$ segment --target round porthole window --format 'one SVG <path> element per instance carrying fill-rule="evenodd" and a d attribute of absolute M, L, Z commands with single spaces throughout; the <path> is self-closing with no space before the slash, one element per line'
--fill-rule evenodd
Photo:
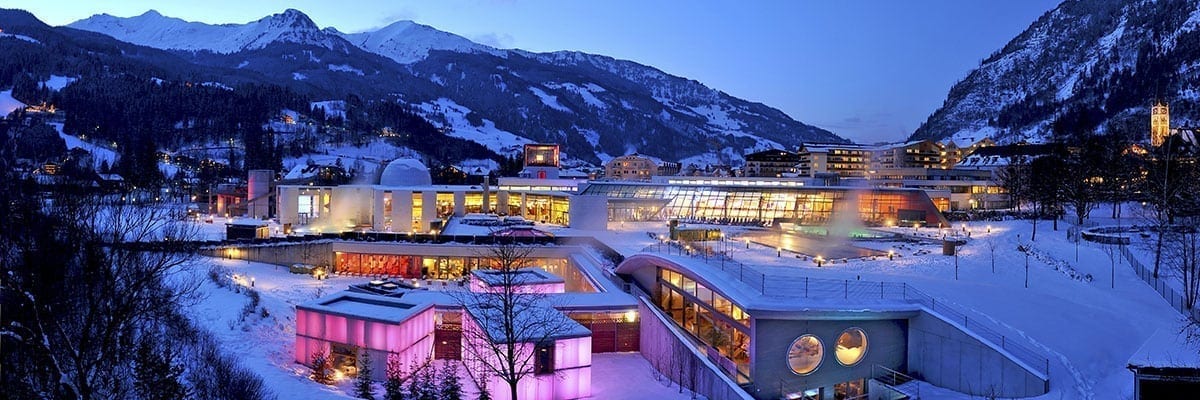
<path fill-rule="evenodd" d="M 822 361 L 823 355 L 823 345 L 815 335 L 807 334 L 799 337 L 793 341 L 788 351 L 787 358 L 790 370 L 799 375 L 806 375 L 811 373 L 819 367 Z"/>
<path fill-rule="evenodd" d="M 846 366 L 851 366 L 860 362 L 863 358 L 867 350 L 867 337 L 864 331 L 859 328 L 849 328 L 842 332 L 837 338 L 835 352 L 835 356 L 839 363 Z"/>

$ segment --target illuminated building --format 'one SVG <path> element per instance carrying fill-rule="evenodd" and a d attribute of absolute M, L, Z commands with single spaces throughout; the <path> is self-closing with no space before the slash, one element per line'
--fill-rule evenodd
<path fill-rule="evenodd" d="M 614 158 L 605 164 L 605 178 L 613 180 L 645 181 L 649 181 L 651 177 L 657 175 L 659 168 L 658 164 L 655 159 L 635 153 Z"/>
<path fill-rule="evenodd" d="M 871 188 L 804 186 L 803 182 L 795 180 L 756 178 L 716 178 L 670 177 L 654 182 L 592 182 L 580 195 L 606 197 L 609 221 L 633 221 L 678 219 L 733 224 L 772 224 L 776 222 L 791 222 L 807 225 L 827 224 L 835 213 L 844 212 L 854 213 L 863 224 L 882 225 L 889 221 L 900 223 L 916 223 L 935 226 L 948 224 L 940 211 L 949 208 L 948 196 L 933 198 L 924 190 L 899 188 Z"/>
<path fill-rule="evenodd" d="M 796 176 L 797 172 L 797 166 L 800 162 L 800 155 L 783 150 L 773 149 L 749 154 L 744 156 L 746 163 L 743 169 L 745 177 L 773 177 Z"/>
<path fill-rule="evenodd" d="M 627 258 L 614 270 L 640 292 L 642 353 L 653 366 L 666 374 L 685 367 L 677 353 L 699 346 L 697 356 L 711 361 L 718 376 L 699 374 L 699 394 L 713 398 L 735 398 L 729 388 L 739 388 L 751 397 L 761 399 L 802 399 L 915 398 L 915 393 L 898 390 L 899 380 L 886 380 L 910 373 L 933 385 L 976 396 L 1021 397 L 1038 396 L 1049 392 L 1048 361 L 1019 343 L 1020 339 L 1003 337 L 976 324 L 963 327 L 962 320 L 945 318 L 946 305 L 904 284 L 808 278 L 773 274 L 767 269 L 732 275 L 696 257 L 643 253 Z"/>
<path fill-rule="evenodd" d="M 524 170 L 520 173 L 521 177 L 527 178 L 544 179 L 557 179 L 559 176 L 559 146 L 556 144 L 526 144 L 524 147 Z"/>
<path fill-rule="evenodd" d="M 489 247 L 463 244 L 430 246 L 414 243 L 337 242 L 324 245 L 336 257 L 336 274 L 372 274 L 380 279 L 297 306 L 295 362 L 309 366 L 315 353 L 329 354 L 334 368 L 346 376 L 356 375 L 358 354 L 370 353 L 374 380 L 384 380 L 388 357 L 400 360 L 405 369 L 433 359 L 461 360 L 469 367 L 498 360 L 488 358 L 486 349 L 503 340 L 516 340 L 519 353 L 533 355 L 528 365 L 535 371 L 517 384 L 521 399 L 564 400 L 591 396 L 591 354 L 639 350 L 639 320 L 635 300 L 602 273 L 603 263 L 581 246 L 551 246 L 534 248 L 526 267 L 509 273 L 520 274 L 516 279 L 500 279 L 484 254 Z M 515 292 L 543 294 L 554 307 L 536 304 L 515 317 L 538 319 L 524 326 L 548 326 L 545 335 L 526 328 L 511 338 L 497 333 L 480 320 L 495 319 L 495 307 L 477 307 L 447 291 L 489 293 L 507 282 L 521 287 Z M 475 376 L 488 382 L 493 398 L 507 399 L 507 384 L 494 375 Z M 415 265 L 425 265 L 421 279 L 407 279 L 405 270 L 385 270 L 387 265 L 408 264 L 415 259 Z M 490 374 L 483 368 L 471 368 L 471 374 Z M 439 290 L 425 290 L 432 285 L 440 286 Z M 460 279 L 470 276 L 469 284 Z"/>
<path fill-rule="evenodd" d="M 865 176 L 871 165 L 873 154 L 873 148 L 868 146 L 855 144 L 832 144 L 806 143 L 801 148 L 798 154 L 800 160 L 797 167 L 800 176 L 813 177 L 823 173 L 834 173 L 842 177 L 861 177 Z"/>
<path fill-rule="evenodd" d="M 1165 142 L 1167 137 L 1171 135 L 1170 128 L 1169 105 L 1164 102 L 1156 101 L 1151 108 L 1151 126 L 1150 133 L 1151 145 L 1155 147 L 1161 146 Z"/>

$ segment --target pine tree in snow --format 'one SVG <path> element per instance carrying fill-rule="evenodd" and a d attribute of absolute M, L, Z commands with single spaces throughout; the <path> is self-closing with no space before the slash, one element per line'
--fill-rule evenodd
<path fill-rule="evenodd" d="M 359 354 L 358 361 L 358 370 L 355 385 L 355 394 L 358 398 L 374 400 L 373 383 L 371 378 L 372 370 L 369 352 L 364 350 Z"/>
<path fill-rule="evenodd" d="M 403 386 L 404 378 L 402 364 L 397 353 L 389 353 L 387 359 L 385 370 L 386 379 L 384 385 L 384 400 L 405 400 Z"/>
<path fill-rule="evenodd" d="M 459 380 L 458 373 L 458 368 L 452 363 L 447 361 L 439 372 L 439 396 L 440 400 L 462 400 L 462 386 Z"/>

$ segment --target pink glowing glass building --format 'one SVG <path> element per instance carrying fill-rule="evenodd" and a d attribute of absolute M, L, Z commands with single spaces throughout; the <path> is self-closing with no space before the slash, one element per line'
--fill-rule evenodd
<path fill-rule="evenodd" d="M 388 357 L 397 357 L 405 368 L 423 363 L 433 356 L 434 307 L 432 302 L 416 303 L 394 298 L 349 292 L 340 292 L 330 296 L 297 306 L 295 362 L 309 364 L 314 354 L 320 352 L 329 355 L 336 370 L 356 373 L 356 351 L 369 352 L 373 369 L 372 379 L 383 380 Z"/>
<path fill-rule="evenodd" d="M 589 330 L 559 311 L 547 306 L 518 305 L 510 334 L 506 334 L 503 313 L 495 306 L 479 304 L 467 307 L 463 317 L 463 363 L 469 372 L 489 374 L 486 380 L 493 399 L 506 400 L 510 398 L 509 386 L 499 375 L 489 369 L 488 365 L 502 365 L 506 352 L 494 352 L 495 344 L 516 343 L 512 359 L 517 360 L 518 370 L 524 373 L 517 386 L 518 399 L 565 400 L 589 397 L 591 393 L 592 338 Z"/>

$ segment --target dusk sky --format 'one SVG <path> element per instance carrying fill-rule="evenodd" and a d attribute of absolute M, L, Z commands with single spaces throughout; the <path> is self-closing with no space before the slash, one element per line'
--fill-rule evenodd
<path fill-rule="evenodd" d="M 654 66 L 668 73 L 694 79 L 735 96 L 777 107 L 799 121 L 823 127 L 857 142 L 902 141 L 942 103 L 950 86 L 1059 2 L 1052 0 L 985 1 L 937 0 L 873 1 L 797 1 L 751 2 L 724 1 L 654 2 L 621 0 L 591 1 L 550 1 L 496 0 L 411 2 L 378 0 L 301 1 L 89 1 L 7 0 L 2 7 L 27 9 L 50 25 L 62 25 L 100 12 L 128 18 L 154 8 L 164 15 L 209 23 L 245 23 L 291 7 L 305 12 L 321 27 L 332 26 L 347 32 L 370 30 L 406 18 L 492 46 L 539 51 L 573 50 L 606 55 Z"/>

